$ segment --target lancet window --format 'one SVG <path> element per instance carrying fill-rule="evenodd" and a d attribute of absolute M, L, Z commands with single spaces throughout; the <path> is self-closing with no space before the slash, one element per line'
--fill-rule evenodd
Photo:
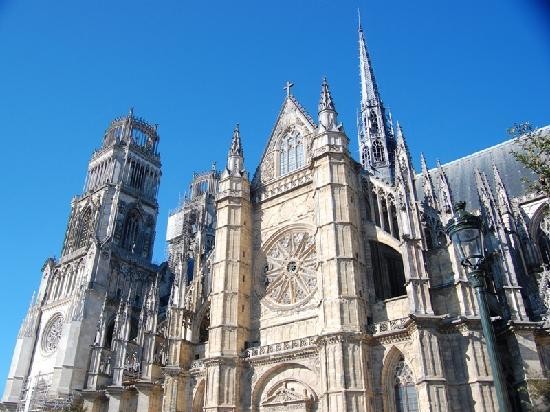
<path fill-rule="evenodd" d="M 373 157 L 375 163 L 381 163 L 385 161 L 385 157 L 383 144 L 379 140 L 375 140 L 373 143 L 372 147 Z"/>
<path fill-rule="evenodd" d="M 417 394 L 413 374 L 410 368 L 402 358 L 396 365 L 394 377 L 394 388 L 396 411 L 399 412 L 419 412 Z"/>
<path fill-rule="evenodd" d="M 281 176 L 287 174 L 304 166 L 305 158 L 303 140 L 302 136 L 298 133 L 290 133 L 281 139 L 279 149 L 280 161 L 279 163 Z"/>
<path fill-rule="evenodd" d="M 378 122 L 376 114 L 373 109 L 372 111 L 371 109 L 369 116 L 369 118 L 371 133 L 375 133 L 378 132 Z"/>
<path fill-rule="evenodd" d="M 134 209 L 129 212 L 126 218 L 123 231 L 122 242 L 122 247 L 132 253 L 136 251 L 140 225 L 140 216 L 138 211 Z"/>
<path fill-rule="evenodd" d="M 91 207 L 86 207 L 81 214 L 78 224 L 74 244 L 74 250 L 84 246 L 90 234 L 91 218 Z"/>

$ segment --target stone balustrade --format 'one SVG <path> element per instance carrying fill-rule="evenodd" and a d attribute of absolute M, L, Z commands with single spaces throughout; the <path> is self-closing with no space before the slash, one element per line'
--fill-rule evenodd
<path fill-rule="evenodd" d="M 244 351 L 243 356 L 246 358 L 251 358 L 268 355 L 279 354 L 292 351 L 298 349 L 302 349 L 315 346 L 317 339 L 316 337 L 306 337 L 304 338 L 296 339 L 289 341 L 267 345 L 249 348 Z"/>

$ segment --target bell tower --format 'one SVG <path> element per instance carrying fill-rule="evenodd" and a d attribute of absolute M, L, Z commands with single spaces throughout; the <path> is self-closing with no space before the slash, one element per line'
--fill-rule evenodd
<path fill-rule="evenodd" d="M 89 163 L 83 193 L 73 198 L 60 259 L 47 259 L 42 269 L 43 273 L 38 294 L 31 304 L 17 340 L 3 401 L 23 410 L 37 409 L 53 399 L 67 399 L 74 390 L 84 389 L 91 348 L 100 318 L 108 322 L 113 320 L 122 299 L 127 301 L 127 311 L 130 326 L 139 318 L 139 308 L 158 269 L 151 261 L 158 205 L 156 200 L 161 174 L 161 165 L 158 150 L 159 138 L 156 127 L 135 116 L 131 109 L 128 115 L 113 120 L 104 135 L 101 147 L 94 152 Z M 136 328 L 130 327 L 129 335 L 133 334 Z M 111 335 L 105 347 L 111 344 Z"/>

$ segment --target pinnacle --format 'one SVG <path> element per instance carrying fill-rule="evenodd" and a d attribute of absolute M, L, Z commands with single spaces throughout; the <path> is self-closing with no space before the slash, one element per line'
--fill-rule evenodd
<path fill-rule="evenodd" d="M 242 155 L 242 149 L 240 137 L 240 125 L 237 123 L 235 128 L 233 132 L 233 136 L 230 151 L 231 154 L 235 154 Z"/>
<path fill-rule="evenodd" d="M 328 83 L 326 78 L 325 76 L 322 83 L 320 100 L 319 107 L 319 112 L 326 110 L 336 111 L 335 107 L 330 91 Z"/>

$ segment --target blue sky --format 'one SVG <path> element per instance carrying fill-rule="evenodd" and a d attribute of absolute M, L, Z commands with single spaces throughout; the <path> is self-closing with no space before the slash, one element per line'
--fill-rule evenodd
<path fill-rule="evenodd" d="M 422 150 L 432 166 L 437 158 L 445 162 L 502 141 L 510 124 L 527 120 L 538 126 L 550 123 L 550 28 L 545 1 L 496 0 L 451 2 L 425 1 L 337 1 L 324 0 L 232 1 L 52 1 L 0 0 L 0 121 L 4 157 L 0 165 L 3 193 L 0 210 L 4 223 L 0 238 L 2 264 L 0 299 L 4 336 L 0 343 L 0 389 L 4 384 L 17 332 L 32 293 L 39 285 L 41 265 L 48 256 L 59 255 L 72 197 L 81 191 L 90 154 L 99 144 L 110 119 L 125 113 L 133 105 L 136 114 L 159 126 L 163 172 L 154 260 L 160 262 L 164 257 L 164 237 L 168 210 L 177 206 L 179 195 L 185 192 L 192 172 L 209 168 L 213 160 L 223 165 L 235 122 L 240 122 L 247 167 L 253 172 L 284 98 L 283 84 L 288 80 L 295 82 L 293 93 L 315 118 L 322 77 L 327 75 L 337 107 L 356 154 L 355 118 L 359 100 L 357 34 L 357 7 L 362 9 L 363 24 L 382 98 L 403 126 L 416 165 Z"/>

